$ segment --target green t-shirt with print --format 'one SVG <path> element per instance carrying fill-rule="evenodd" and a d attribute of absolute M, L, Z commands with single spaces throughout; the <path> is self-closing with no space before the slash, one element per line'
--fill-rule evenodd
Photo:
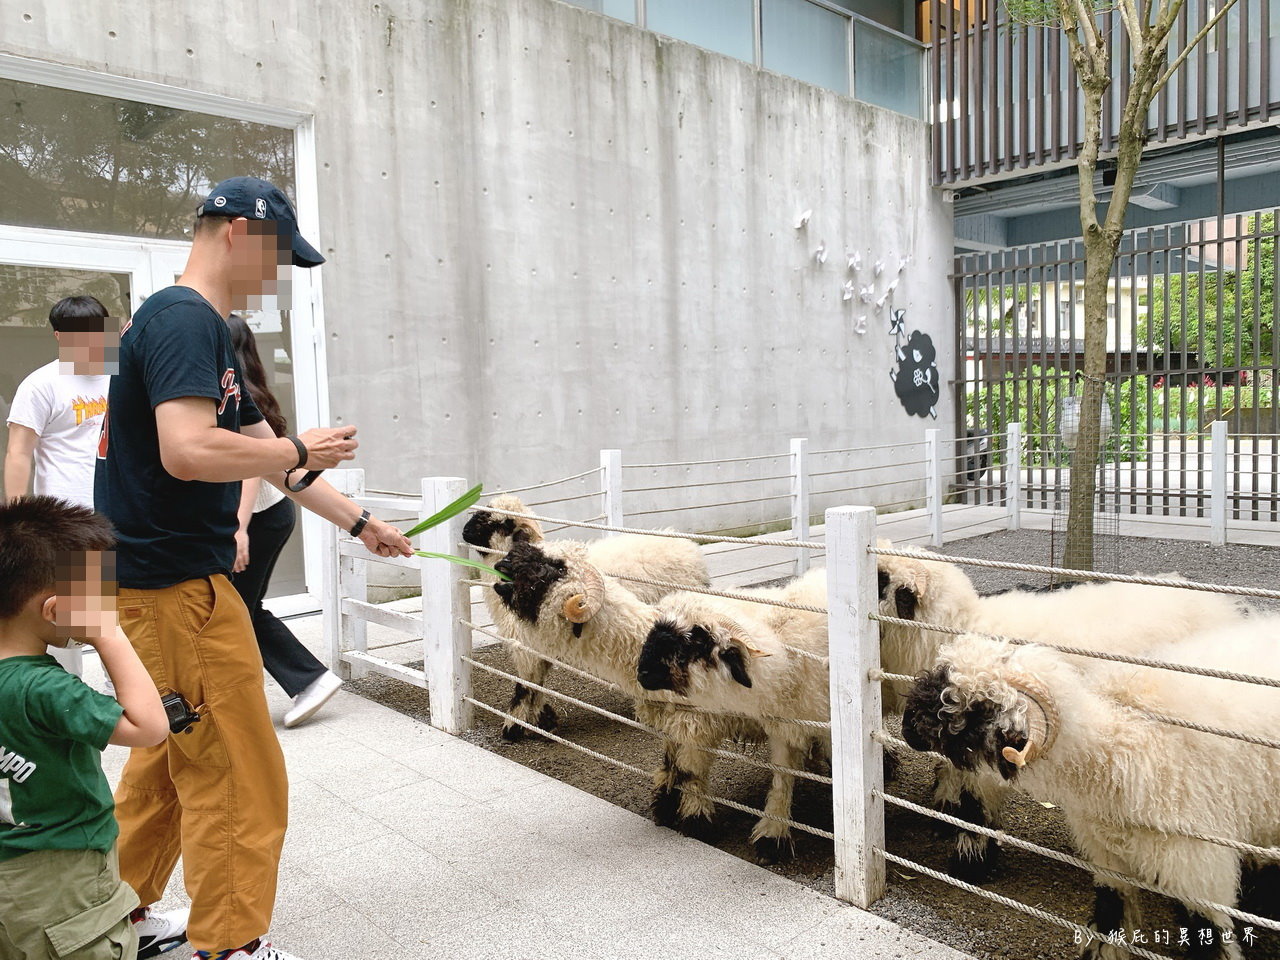
<path fill-rule="evenodd" d="M 0 862 L 37 850 L 111 850 L 118 834 L 112 798 L 100 758 L 124 710 L 115 700 L 97 692 L 66 670 L 50 655 L 0 658 Z"/>

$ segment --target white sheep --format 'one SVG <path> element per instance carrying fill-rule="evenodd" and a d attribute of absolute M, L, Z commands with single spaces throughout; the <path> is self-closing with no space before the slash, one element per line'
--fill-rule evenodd
<path fill-rule="evenodd" d="M 584 543 L 589 559 L 600 568 L 621 575 L 682 584 L 705 585 L 710 582 L 704 555 L 692 541 L 634 535 L 624 535 Z M 480 550 L 481 560 L 490 566 L 507 554 L 515 543 L 544 543 L 543 529 L 519 497 L 507 494 L 492 498 L 487 509 L 476 510 L 464 526 L 463 539 Z M 541 692 L 517 683 L 508 711 L 523 721 L 544 730 L 554 730 L 557 723 L 556 711 Z M 484 593 L 487 609 L 503 636 L 522 643 L 528 640 L 526 626 L 488 589 Z M 551 667 L 548 662 L 518 647 L 508 646 L 515 675 L 534 684 L 545 685 Z M 671 592 L 671 588 L 626 580 L 625 588 L 644 601 L 654 601 Z M 524 736 L 525 728 L 508 719 L 503 725 L 502 738 L 515 742 Z M 493 583 L 493 575 L 481 574 L 481 579 Z"/>
<path fill-rule="evenodd" d="M 1140 653 L 1162 642 L 1181 639 L 1240 620 L 1248 610 L 1222 594 L 1120 583 L 1085 583 L 1051 591 L 1014 590 L 980 597 L 964 570 L 942 558 L 930 560 L 880 555 L 878 559 L 880 614 L 949 628 L 1130 655 Z M 996 778 L 958 774 L 952 767 L 940 769 L 934 800 L 940 808 L 971 822 L 998 829 L 1009 789 Z M 951 636 L 919 627 L 881 623 L 881 661 L 884 671 L 914 676 L 934 667 L 939 649 Z M 997 866 L 998 846 L 992 839 L 965 831 L 959 832 L 950 868 L 955 876 L 974 882 L 989 880 Z M 884 684 L 884 711 L 900 712 L 906 690 L 899 684 Z"/>
<path fill-rule="evenodd" d="M 830 752 L 830 732 L 785 721 L 781 718 L 827 721 L 829 717 L 828 671 L 824 661 L 828 650 L 828 616 L 823 613 L 686 592 L 668 596 L 657 603 L 660 616 L 645 641 L 636 672 L 641 685 L 649 691 L 666 690 L 703 709 L 752 716 L 769 741 L 771 763 L 781 767 L 801 769 L 816 743 Z M 756 821 L 751 837 L 759 862 L 772 863 L 790 857 L 794 851 L 791 828 L 780 820 L 790 819 L 795 775 L 775 770 L 764 809 L 765 816 Z M 756 592 L 759 597 L 826 609 L 826 572 L 817 569 L 781 588 Z"/>
<path fill-rule="evenodd" d="M 1240 960 L 1238 942 L 1225 943 L 1221 931 L 1233 929 L 1229 916 L 1193 903 L 1197 900 L 1235 907 L 1239 886 L 1242 853 L 1224 846 L 1185 837 L 1190 832 L 1265 846 L 1280 845 L 1280 751 L 1158 722 L 1146 714 L 1157 714 L 1280 740 L 1280 699 L 1275 688 L 1073 657 L 1039 645 L 1018 645 L 967 634 L 942 648 L 938 666 L 921 678 L 909 693 L 903 735 L 916 748 L 940 752 L 959 768 L 991 771 L 1034 796 L 1061 806 L 1082 857 L 1101 867 L 1155 886 L 1181 901 L 1192 928 L 1211 930 L 1212 948 L 1196 956 Z M 1259 616 L 1148 650 L 1149 658 L 1280 679 L 1280 617 Z M 1141 928 L 1133 886 L 1096 874 L 1095 928 L 1103 934 Z M 1081 951 L 1090 960 L 1121 960 L 1126 951 L 1097 939 Z"/>
<path fill-rule="evenodd" d="M 649 694 L 636 679 L 643 644 L 661 615 L 658 608 L 637 598 L 618 581 L 596 569 L 584 544 L 551 540 L 541 544 L 517 543 L 496 567 L 512 580 L 494 584 L 493 591 L 506 608 L 502 618 L 522 620 L 522 640 L 540 651 L 611 682 L 635 698 L 636 718 L 664 734 L 664 760 L 654 777 L 655 791 L 652 810 L 656 822 L 696 835 L 707 832 L 714 817 L 714 802 L 709 799 L 709 774 L 715 756 L 708 752 L 728 739 L 761 739 L 765 734 L 757 722 L 687 710 L 669 696 Z M 672 601 L 686 595 L 678 592 L 663 599 Z"/>

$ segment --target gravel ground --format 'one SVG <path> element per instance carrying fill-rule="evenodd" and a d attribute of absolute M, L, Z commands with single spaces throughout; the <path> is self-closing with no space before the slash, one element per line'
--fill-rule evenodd
<path fill-rule="evenodd" d="M 888 893 L 872 911 L 908 928 L 982 958 L 1024 958 L 1028 960 L 1067 960 L 1077 955 L 1071 933 L 890 864 Z M 1118 543 L 1119 572 L 1148 573 L 1175 571 L 1190 578 L 1246 586 L 1272 586 L 1280 581 L 1280 549 L 1234 545 L 1218 549 L 1194 542 L 1125 538 Z M 477 710 L 477 724 L 465 739 L 643 815 L 646 811 L 651 785 L 637 776 L 543 739 L 509 744 L 500 739 L 498 718 Z M 1028 853 L 1004 849 L 1002 872 L 986 889 L 1050 911 L 1080 923 L 1087 923 L 1092 909 L 1092 885 L 1087 874 Z M 660 756 L 654 739 L 581 709 L 561 705 L 559 735 L 647 770 L 656 766 Z M 953 841 L 937 833 L 931 820 L 890 806 L 885 813 L 889 850 L 944 872 Z M 1002 532 L 949 545 L 943 552 L 983 558 L 1047 563 L 1050 535 L 1038 531 Z M 1028 798 L 1017 798 L 1008 811 L 1006 828 L 1014 835 L 1060 850 L 1071 849 L 1061 814 Z M 795 861 L 769 868 L 826 894 L 834 894 L 832 844 L 820 838 L 799 833 Z M 423 721 L 429 716 L 426 692 L 386 678 L 374 676 L 348 684 L 354 691 Z M 721 795 L 751 805 L 761 805 L 768 788 L 768 773 L 722 760 L 715 769 L 713 788 Z M 933 763 L 921 755 L 905 756 L 892 791 L 919 804 L 929 804 L 933 775 Z M 832 824 L 830 789 L 802 780 L 796 786 L 794 818 L 829 831 Z M 747 860 L 753 856 L 747 841 L 753 818 L 730 810 L 720 811 L 715 845 Z M 630 701 L 576 678 L 553 673 L 554 688 L 630 717 Z M 1145 931 L 1172 929 L 1175 944 L 1178 927 L 1167 900 L 1147 895 L 1143 904 Z M 992 591 L 1039 580 L 1016 572 L 967 568 L 981 591 Z M 474 678 L 477 699 L 503 707 L 510 695 L 510 685 L 478 670 Z M 1246 895 L 1242 908 L 1280 919 L 1280 898 L 1272 891 Z M 1280 936 L 1262 934 L 1246 952 L 1250 960 L 1280 960 Z M 489 647 L 476 659 L 510 670 L 504 651 Z M 760 748 L 742 747 L 763 758 Z M 1177 947 L 1163 951 L 1180 957 Z"/>

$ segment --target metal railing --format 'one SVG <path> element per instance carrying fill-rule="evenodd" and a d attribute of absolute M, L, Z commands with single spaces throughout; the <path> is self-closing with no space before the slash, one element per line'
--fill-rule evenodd
<path fill-rule="evenodd" d="M 935 119 L 933 138 L 936 183 L 963 183 L 1046 164 L 1067 162 L 1075 158 L 1083 135 L 1083 109 L 1065 37 L 1059 28 L 1010 24 L 1004 4 L 994 1 L 978 3 L 932 3 L 930 93 Z M 1148 144 L 1267 123 L 1280 109 L 1280 26 L 1268 0 L 1240 0 L 1159 92 L 1148 117 Z M 1102 151 L 1114 151 L 1122 105 L 1127 92 L 1129 45 L 1117 9 L 1099 16 L 1104 22 L 1099 34 L 1109 39 L 1115 79 L 1103 101 Z M 1169 41 L 1171 61 L 1213 14 L 1213 0 L 1188 0 Z"/>

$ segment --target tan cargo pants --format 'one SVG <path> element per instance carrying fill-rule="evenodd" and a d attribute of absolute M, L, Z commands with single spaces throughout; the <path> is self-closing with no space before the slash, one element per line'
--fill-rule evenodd
<path fill-rule="evenodd" d="M 248 610 L 226 576 L 216 575 L 157 590 L 119 589 L 120 622 L 161 693 L 178 692 L 203 716 L 187 733 L 173 734 L 156 747 L 132 750 L 116 794 L 121 874 L 147 906 L 160 900 L 181 852 L 187 890 L 192 902 L 187 937 L 196 950 L 217 951 L 237 947 L 267 933 L 274 903 L 280 855 L 287 823 L 287 781 L 283 757 L 265 700 L 262 663 Z"/>

